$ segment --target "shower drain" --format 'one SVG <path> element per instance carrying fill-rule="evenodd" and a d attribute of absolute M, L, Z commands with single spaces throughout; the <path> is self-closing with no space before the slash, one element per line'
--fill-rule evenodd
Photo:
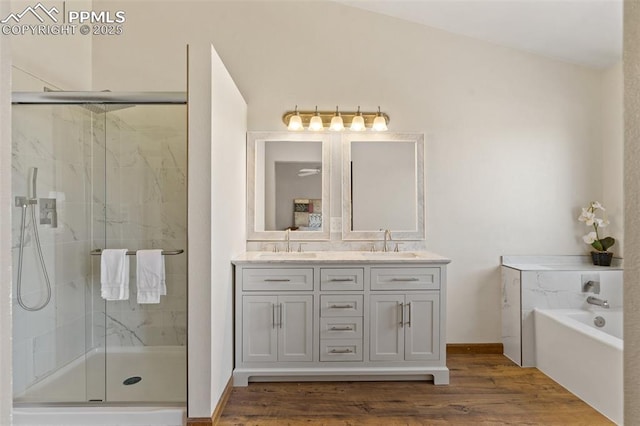
<path fill-rule="evenodd" d="M 141 381 L 143 379 L 139 376 L 133 376 L 128 378 L 123 381 L 123 385 L 132 385 L 137 383 Z"/>
<path fill-rule="evenodd" d="M 595 316 L 594 322 L 595 326 L 601 328 L 602 326 L 603 328 L 606 323 L 605 319 L 603 317 L 599 316 L 597 316 L 596 318 Z"/>

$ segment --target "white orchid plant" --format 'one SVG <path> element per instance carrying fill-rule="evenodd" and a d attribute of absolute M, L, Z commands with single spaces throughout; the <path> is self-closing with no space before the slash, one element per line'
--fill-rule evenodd
<path fill-rule="evenodd" d="M 578 220 L 585 223 L 586 226 L 593 227 L 594 230 L 583 236 L 584 242 L 591 245 L 596 251 L 606 252 L 609 248 L 615 244 L 615 239 L 609 236 L 601 239 L 599 230 L 609 225 L 609 221 L 606 218 L 606 212 L 604 207 L 597 201 L 592 201 L 588 208 L 583 208 Z M 597 212 L 600 212 L 602 217 L 597 217 Z"/>

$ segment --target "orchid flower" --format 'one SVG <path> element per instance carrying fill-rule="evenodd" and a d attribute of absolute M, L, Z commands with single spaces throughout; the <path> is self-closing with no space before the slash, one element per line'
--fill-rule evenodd
<path fill-rule="evenodd" d="M 583 208 L 578 220 L 585 223 L 586 226 L 593 227 L 593 230 L 583 237 L 584 242 L 591 245 L 595 249 L 598 251 L 606 251 L 615 243 L 615 239 L 611 237 L 600 238 L 598 230 L 607 226 L 611 223 L 606 217 L 602 218 L 596 217 L 596 212 L 599 210 L 605 213 L 605 209 L 599 201 L 592 201 L 587 208 Z"/>

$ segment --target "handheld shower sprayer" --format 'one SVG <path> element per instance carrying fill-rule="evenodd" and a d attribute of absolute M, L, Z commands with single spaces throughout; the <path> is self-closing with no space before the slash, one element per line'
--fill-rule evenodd
<path fill-rule="evenodd" d="M 20 240 L 17 275 L 17 300 L 19 305 L 24 309 L 31 312 L 40 310 L 47 306 L 51 298 L 51 285 L 45 264 L 38 232 L 38 224 L 36 220 L 35 205 L 37 202 L 36 194 L 37 168 L 32 166 L 28 171 L 27 188 L 27 197 L 16 197 L 16 206 L 22 208 L 22 217 L 20 231 Z M 33 227 L 33 233 L 35 244 L 45 280 L 46 288 L 46 300 L 38 306 L 29 306 L 23 301 L 22 294 L 22 280 L 23 258 L 25 243 L 25 234 L 27 226 L 26 220 L 27 212 L 30 208 L 31 212 L 31 223 Z"/>
<path fill-rule="evenodd" d="M 30 167 L 28 172 L 28 176 L 27 185 L 28 186 L 27 195 L 28 199 L 33 200 L 37 199 L 37 192 L 36 188 L 37 176 L 38 168 L 34 167 Z"/>

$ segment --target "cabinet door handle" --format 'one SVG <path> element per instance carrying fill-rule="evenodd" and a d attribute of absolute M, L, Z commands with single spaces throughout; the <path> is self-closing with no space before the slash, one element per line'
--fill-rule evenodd
<path fill-rule="evenodd" d="M 404 304 L 401 302 L 399 302 L 398 305 L 400 309 L 400 319 L 399 324 L 402 329 L 404 326 Z"/>
<path fill-rule="evenodd" d="M 352 353 L 354 352 L 350 349 L 345 349 L 341 350 L 335 349 L 333 349 L 329 351 L 329 353 L 336 354 L 345 354 Z"/>
<path fill-rule="evenodd" d="M 419 281 L 419 278 L 413 277 L 401 278 L 403 277 L 395 277 L 391 279 L 391 281 L 398 282 L 412 282 Z"/>
<path fill-rule="evenodd" d="M 290 282 L 291 280 L 292 279 L 278 278 L 267 278 L 263 280 L 266 282 Z"/>
<path fill-rule="evenodd" d="M 333 304 L 335 305 L 330 305 L 330 308 L 333 309 L 353 309 L 354 307 L 354 306 L 350 304 L 342 305 L 337 305 Z"/>
<path fill-rule="evenodd" d="M 407 323 L 408 327 L 411 327 L 412 317 L 412 305 L 410 301 L 408 304 L 407 302 L 408 312 L 408 319 Z"/>
<path fill-rule="evenodd" d="M 333 326 L 329 329 L 332 331 L 353 331 L 353 328 L 348 326 L 344 327 L 339 327 Z"/>
<path fill-rule="evenodd" d="M 272 304 L 272 328 L 276 329 L 276 324 L 275 313 L 276 305 L 274 304 Z"/>
<path fill-rule="evenodd" d="M 279 328 L 282 328 L 283 326 L 283 305 L 281 302 L 279 305 Z"/>
<path fill-rule="evenodd" d="M 356 281 L 352 278 L 332 278 L 328 281 L 333 282 L 351 282 Z"/>

